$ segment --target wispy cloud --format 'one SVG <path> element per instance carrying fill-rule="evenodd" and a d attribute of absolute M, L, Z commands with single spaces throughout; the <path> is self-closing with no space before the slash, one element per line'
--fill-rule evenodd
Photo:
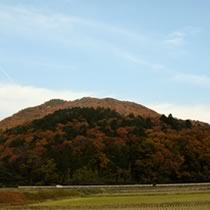
<path fill-rule="evenodd" d="M 186 34 L 184 32 L 180 32 L 178 31 L 176 32 L 175 32 L 168 34 L 165 40 L 164 39 L 164 43 L 167 47 L 172 48 L 176 48 L 182 46 L 184 43 L 186 38 Z"/>
<path fill-rule="evenodd" d="M 190 84 L 202 87 L 205 87 L 210 88 L 210 77 L 205 75 L 201 75 L 187 74 L 177 74 L 173 79 L 177 81 L 182 82 L 186 84 Z"/>
<path fill-rule="evenodd" d="M 168 115 L 168 114 L 172 113 L 174 117 L 176 117 L 182 119 L 186 119 L 197 120 L 205 122 L 210 123 L 210 116 L 206 113 L 210 113 L 210 106 L 208 105 L 201 105 L 197 104 L 191 105 L 182 105 L 166 103 L 162 103 L 158 104 L 150 104 L 147 106 L 153 109 L 162 114 Z"/>
<path fill-rule="evenodd" d="M 12 77 L 11 78 L 10 74 L 4 69 L 5 68 L 0 65 L 0 73 L 3 74 L 4 77 L 7 81 L 8 82 L 12 84 L 14 83 L 14 81 Z"/>
<path fill-rule="evenodd" d="M 110 24 L 108 24 L 94 20 L 82 17 L 76 16 L 67 15 L 59 13 L 55 13 L 51 11 L 38 10 L 34 8 L 18 7 L 10 7 L 0 6 L 1 9 L 0 20 L 2 20 L 0 24 L 5 26 L 12 25 L 20 27 L 21 32 L 23 28 L 27 31 L 32 31 L 37 33 L 40 31 L 50 32 L 53 31 L 57 33 L 66 32 L 69 36 L 69 32 L 75 32 L 80 29 L 83 29 L 87 31 L 86 27 L 100 30 L 105 31 L 109 33 L 116 34 L 138 41 L 143 41 L 147 38 L 143 34 L 139 34 L 123 28 Z M 89 33 L 94 31 L 88 30 Z M 14 29 L 19 30 L 15 27 Z"/>
<path fill-rule="evenodd" d="M 191 36 L 196 36 L 200 34 L 202 31 L 203 33 L 203 28 L 196 26 L 188 26 L 183 29 L 183 30 L 185 33 L 190 35 Z"/>
<path fill-rule="evenodd" d="M 55 98 L 63 99 L 68 100 L 72 100 L 80 98 L 86 96 L 94 96 L 96 95 L 90 92 L 75 91 L 65 90 L 55 90 L 43 88 L 40 88 L 15 84 L 7 84 L 3 83 L 1 84 L 0 85 L 0 119 L 7 117 L 24 108 L 40 104 L 48 100 Z"/>
<path fill-rule="evenodd" d="M 133 64 L 140 65 L 145 66 L 143 67 L 148 67 L 150 70 L 159 72 L 160 71 L 162 72 L 165 67 L 163 64 L 156 63 L 152 61 L 147 61 L 142 55 L 138 55 L 118 48 L 112 48 L 112 51 L 114 55 L 115 56 L 127 61 Z"/>
<path fill-rule="evenodd" d="M 40 69 L 45 69 L 45 68 L 53 70 L 57 70 L 61 71 L 63 70 L 67 70 L 71 72 L 76 71 L 77 69 L 77 67 L 75 65 L 58 63 L 58 62 L 56 63 L 52 61 L 51 62 L 49 61 L 40 61 L 36 60 L 36 61 L 29 60 L 17 59 L 19 60 L 15 60 L 14 63 L 25 66 L 34 66 L 39 68 Z"/>
<path fill-rule="evenodd" d="M 117 57 L 119 57 L 126 60 L 132 62 L 130 63 L 139 64 L 143 64 L 143 65 L 147 64 L 147 63 L 143 57 L 142 59 L 142 56 L 132 54 L 127 51 L 117 48 L 113 48 L 113 50 L 112 50 L 114 55 Z"/>
<path fill-rule="evenodd" d="M 164 47 L 171 48 L 177 48 L 181 46 L 186 42 L 189 31 L 197 34 L 199 29 L 192 26 L 186 29 L 170 33 L 165 37 L 164 41 L 161 41 L 162 46 L 156 44 L 163 38 L 154 37 L 152 38 L 143 33 L 137 33 L 128 29 L 95 20 L 82 17 L 62 14 L 49 11 L 38 10 L 34 8 L 20 7 L 10 7 L 0 6 L 1 11 L 0 16 L 0 30 L 10 30 L 14 33 L 19 33 L 23 36 L 25 36 L 29 39 L 40 39 L 47 42 L 56 43 L 65 47 L 74 46 L 83 49 L 94 49 L 102 51 L 110 51 L 114 52 L 114 56 L 120 57 L 132 63 L 140 65 L 144 65 L 155 71 L 162 71 L 165 65 L 162 63 L 157 63 L 145 58 L 137 53 L 133 52 L 133 48 L 126 44 L 123 44 L 130 42 L 132 46 L 141 46 L 153 49 L 156 51 L 158 50 L 154 48 L 160 48 L 158 52 L 162 51 L 166 54 Z M 112 49 L 118 49 L 121 47 L 122 49 L 113 51 Z M 125 42 L 122 44 L 122 39 Z M 130 50 L 127 50 L 127 45 Z M 119 43 L 119 36 L 121 41 Z"/>
<path fill-rule="evenodd" d="M 189 42 L 190 39 L 193 38 L 198 35 L 202 32 L 202 28 L 201 27 L 191 26 L 187 26 L 179 30 L 177 30 L 166 35 L 163 41 L 163 44 L 167 47 L 172 49 L 181 47 L 188 42 Z"/>
<path fill-rule="evenodd" d="M 54 31 L 56 34 L 62 32 L 59 30 L 65 31 L 63 30 L 67 30 L 69 31 L 73 25 L 82 21 L 81 19 L 76 17 L 70 16 L 65 16 L 58 14 L 52 14 L 48 12 L 35 9 L 20 7 L 3 7 L 1 6 L 0 20 L 1 20 L 0 24 L 6 28 L 6 30 L 10 30 L 11 28 L 15 33 L 19 32 L 23 34 L 26 32 L 31 32 L 32 35 L 35 31 L 35 35 L 40 32 L 44 35 L 43 32 L 45 32 L 45 33 Z"/>

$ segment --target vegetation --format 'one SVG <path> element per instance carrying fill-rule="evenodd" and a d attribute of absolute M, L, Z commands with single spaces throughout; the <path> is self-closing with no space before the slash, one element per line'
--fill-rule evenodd
<path fill-rule="evenodd" d="M 210 205 L 210 196 L 208 186 L 173 187 L 138 187 L 135 186 L 131 187 L 120 187 L 96 188 L 92 187 L 68 189 L 29 189 L 31 188 L 23 189 L 14 189 L 0 190 L 0 209 L 4 210 L 13 209 L 35 209 L 39 210 L 62 209 L 100 210 L 120 209 L 131 210 L 196 210 L 203 209 L 201 210 L 209 209 Z M 192 192 L 196 190 L 196 193 Z"/>
<path fill-rule="evenodd" d="M 193 123 L 189 120 L 185 121 L 179 120 L 170 115 L 168 117 L 162 116 L 157 120 L 153 120 L 133 115 L 123 116 L 113 110 L 101 108 L 71 108 L 73 109 L 60 110 L 39 120 L 36 120 L 31 123 L 8 130 L 0 134 L 0 185 L 5 186 L 28 185 L 51 185 L 60 184 L 64 185 L 75 184 L 102 184 L 151 183 L 196 182 L 208 182 L 210 179 L 210 126 L 205 124 Z"/>
<path fill-rule="evenodd" d="M 156 205 L 138 206 L 139 207 L 133 206 L 128 206 L 102 207 L 89 207 L 87 206 L 83 208 L 84 207 L 78 207 L 74 208 L 64 207 L 59 208 L 59 207 L 45 207 L 39 208 L 41 207 L 33 208 L 24 208 L 24 210 L 64 210 L 62 209 L 69 210 L 79 210 L 77 209 L 84 210 L 114 210 L 118 209 L 125 210 L 209 210 L 210 205 L 208 204 L 199 205 L 195 204 L 191 205 L 187 204 L 180 205 L 176 205 L 172 204 L 173 205 L 168 204 L 170 205 Z M 20 208 L 18 208 L 3 208 L 0 210 L 16 210 Z"/>
<path fill-rule="evenodd" d="M 91 206 L 93 207 L 108 206 L 112 207 L 121 205 L 122 206 L 132 206 L 146 204 L 153 204 L 153 205 L 162 203 L 179 203 L 186 202 L 184 203 L 191 202 L 196 203 L 196 201 L 198 202 L 202 202 L 200 201 L 206 202 L 210 200 L 209 196 L 210 194 L 206 193 L 207 194 L 187 194 L 183 196 L 183 194 L 171 195 L 130 195 L 124 196 L 120 195 L 116 196 L 102 196 L 98 197 L 92 196 L 77 198 L 70 198 L 62 199 L 51 201 L 46 201 L 42 203 L 35 205 L 36 206 L 43 206 L 41 207 L 48 206 L 46 207 L 55 206 L 65 206 L 80 207 Z"/>

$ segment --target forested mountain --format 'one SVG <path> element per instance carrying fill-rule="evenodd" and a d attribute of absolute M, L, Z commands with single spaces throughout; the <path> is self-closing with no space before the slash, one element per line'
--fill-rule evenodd
<path fill-rule="evenodd" d="M 32 121 L 36 119 L 40 119 L 47 115 L 52 113 L 58 110 L 69 108 L 78 107 L 85 107 L 96 108 L 100 107 L 105 108 L 109 108 L 118 112 L 122 114 L 123 115 L 127 115 L 131 113 L 132 113 L 137 116 L 139 115 L 144 117 L 148 117 L 155 118 L 159 117 L 159 114 L 152 110 L 139 104 L 138 104 L 131 102 L 125 101 L 121 101 L 111 98 L 98 99 L 96 98 L 85 97 L 85 98 L 80 99 L 73 101 L 66 101 L 58 99 L 54 99 L 47 102 L 43 104 L 38 106 L 25 109 L 4 120 L 0 121 L 0 129 L 5 129 L 15 127 Z"/>
<path fill-rule="evenodd" d="M 40 185 L 69 184 L 101 184 L 150 183 L 196 182 L 201 182 L 210 181 L 210 125 L 202 123 L 193 123 L 188 120 L 185 121 L 176 119 L 171 114 L 167 117 L 163 115 L 157 119 L 131 114 L 126 115 L 107 108 L 87 108 L 75 107 L 75 108 L 59 110 L 42 118 L 5 131 L 0 136 L 0 182 L 2 186 L 15 185 Z"/>

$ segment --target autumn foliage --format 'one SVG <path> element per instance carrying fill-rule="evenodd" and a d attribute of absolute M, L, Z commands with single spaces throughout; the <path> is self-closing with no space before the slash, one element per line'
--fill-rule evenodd
<path fill-rule="evenodd" d="M 0 184 L 3 186 L 24 185 L 85 184 L 108 184 L 143 183 L 162 183 L 185 182 L 203 182 L 210 181 L 210 126 L 202 123 L 196 123 L 189 121 L 178 120 L 171 115 L 167 117 L 163 115 L 157 120 L 132 115 L 124 116 L 110 109 L 100 108 L 73 108 L 69 109 L 60 110 L 43 118 L 24 125 L 7 130 L 0 135 Z"/>

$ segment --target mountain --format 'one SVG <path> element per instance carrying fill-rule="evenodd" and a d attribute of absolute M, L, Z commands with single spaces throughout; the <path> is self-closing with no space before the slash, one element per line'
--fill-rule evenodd
<path fill-rule="evenodd" d="M 60 184 L 64 185 L 75 184 L 118 184 L 141 183 L 166 183 L 189 182 L 210 182 L 210 125 L 206 124 L 193 123 L 188 120 L 179 120 L 170 115 L 168 117 L 161 115 L 158 120 L 151 120 L 150 118 L 131 115 L 126 115 L 107 108 L 85 108 L 75 107 L 70 109 L 64 109 L 58 110 L 41 118 L 17 127 L 6 130 L 0 134 L 0 186 L 35 185 L 53 185 Z M 60 105 L 66 102 L 61 101 L 51 101 L 46 104 L 49 106 L 56 104 Z M 74 103 L 78 103 L 92 99 L 83 99 Z M 104 99 L 101 101 L 108 100 L 110 103 L 110 99 Z"/>
<path fill-rule="evenodd" d="M 23 110 L 9 118 L 3 120 L 0 124 L 4 130 L 0 132 L 0 186 L 35 185 L 51 185 L 60 184 L 64 185 L 75 184 L 106 184 L 157 183 L 198 182 L 210 182 L 210 125 L 204 123 L 187 120 L 182 120 L 175 118 L 170 114 L 169 116 L 161 115 L 141 105 L 132 102 L 122 101 L 110 98 L 99 99 L 95 98 L 81 98 L 83 99 L 72 101 L 67 101 L 56 99 L 51 100 L 41 105 Z"/>
<path fill-rule="evenodd" d="M 155 118 L 159 117 L 160 115 L 154 111 L 146 107 L 136 103 L 126 101 L 122 101 L 111 98 L 97 99 L 99 98 L 97 98 L 86 97 L 81 99 L 72 101 L 66 101 L 58 99 L 54 99 L 47 102 L 41 105 L 25 109 L 17 113 L 12 116 L 0 121 L 0 128 L 3 129 L 10 128 L 25 124 L 30 122 L 36 119 L 40 119 L 47 115 L 59 110 L 76 107 L 90 107 L 95 108 L 99 107 L 108 108 L 114 110 L 123 115 L 128 115 L 132 113 L 136 116 L 140 115 L 140 116 L 144 117 Z"/>

